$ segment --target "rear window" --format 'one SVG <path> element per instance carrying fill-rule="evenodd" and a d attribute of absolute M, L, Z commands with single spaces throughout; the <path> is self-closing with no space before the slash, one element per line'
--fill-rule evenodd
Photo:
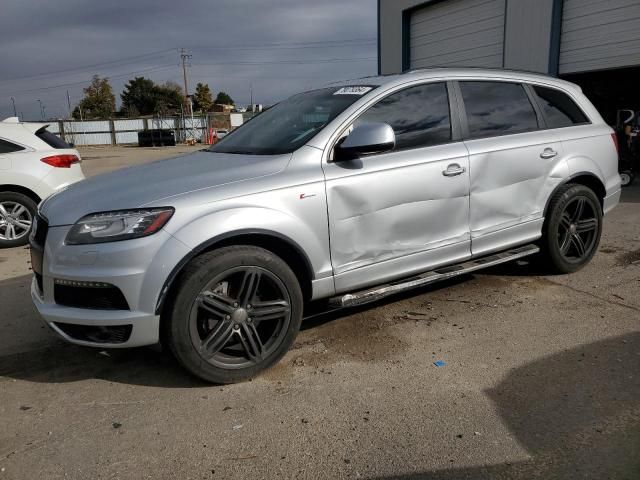
<path fill-rule="evenodd" d="M 576 125 L 589 123 L 588 118 L 570 97 L 564 93 L 558 90 L 539 86 L 532 86 L 546 121 L 548 128 L 561 128 Z"/>
<path fill-rule="evenodd" d="M 459 82 L 462 94 L 468 122 L 469 134 L 471 138 L 479 138 L 512 134 L 534 131 L 539 128 L 537 116 L 526 92 L 521 84 L 515 83 L 480 81 Z"/>
<path fill-rule="evenodd" d="M 20 146 L 10 142 L 0 139 L 0 154 L 3 154 L 15 152 L 19 151 L 24 150 L 24 148 Z"/>
<path fill-rule="evenodd" d="M 50 146 L 55 149 L 67 149 L 72 148 L 71 146 L 56 135 L 46 130 L 46 127 L 43 127 L 35 133 L 38 138 L 46 143 Z"/>

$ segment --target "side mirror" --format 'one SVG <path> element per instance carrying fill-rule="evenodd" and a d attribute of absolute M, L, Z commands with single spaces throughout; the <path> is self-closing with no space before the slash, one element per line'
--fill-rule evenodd
<path fill-rule="evenodd" d="M 386 123 L 372 122 L 358 125 L 353 130 L 346 138 L 336 145 L 334 153 L 334 161 L 343 161 L 356 159 L 363 155 L 386 152 L 392 150 L 395 146 L 395 134 L 391 126 Z"/>

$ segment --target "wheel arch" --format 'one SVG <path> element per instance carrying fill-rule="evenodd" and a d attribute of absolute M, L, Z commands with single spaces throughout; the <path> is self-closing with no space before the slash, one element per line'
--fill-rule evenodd
<path fill-rule="evenodd" d="M 223 247 L 235 245 L 249 245 L 263 248 L 280 257 L 292 270 L 298 279 L 305 301 L 311 299 L 312 291 L 312 282 L 314 278 L 314 272 L 310 260 L 298 243 L 283 234 L 273 231 L 261 229 L 243 229 L 222 234 L 203 242 L 188 253 L 173 269 L 163 284 L 156 306 L 156 314 L 161 315 L 167 300 L 172 294 L 173 287 L 176 279 L 188 263 L 195 258 L 204 253 Z"/>
<path fill-rule="evenodd" d="M 603 204 L 606 193 L 606 189 L 604 184 L 601 179 L 594 174 L 586 171 L 574 174 L 561 183 L 557 185 L 547 199 L 544 211 L 544 218 L 547 218 L 550 205 L 552 199 L 558 190 L 568 184 L 576 184 L 585 186 L 591 189 L 596 195 L 600 203 L 601 208 L 603 208 Z"/>
<path fill-rule="evenodd" d="M 0 192 L 8 192 L 19 193 L 25 195 L 33 200 L 38 205 L 42 200 L 35 192 L 28 188 L 19 185 L 11 184 L 0 184 Z"/>

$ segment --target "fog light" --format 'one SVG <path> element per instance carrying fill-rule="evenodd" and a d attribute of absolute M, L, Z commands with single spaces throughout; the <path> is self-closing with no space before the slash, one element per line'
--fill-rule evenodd
<path fill-rule="evenodd" d="M 60 285 L 73 287 L 88 288 L 110 288 L 113 286 L 107 283 L 86 281 L 80 281 L 60 279 L 54 279 L 55 284 Z"/>

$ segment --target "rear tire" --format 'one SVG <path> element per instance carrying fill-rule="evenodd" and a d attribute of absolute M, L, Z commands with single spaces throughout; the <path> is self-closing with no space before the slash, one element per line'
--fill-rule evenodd
<path fill-rule="evenodd" d="M 580 269 L 590 262 L 597 250 L 602 232 L 602 209 L 599 199 L 592 190 L 585 186 L 573 184 L 565 184 L 552 197 L 547 215 L 543 227 L 542 252 L 550 268 L 557 273 L 571 273 Z"/>
<path fill-rule="evenodd" d="M 14 192 L 0 192 L 0 248 L 19 247 L 27 244 L 37 210 L 37 205 L 31 198 L 23 194 Z"/>
<path fill-rule="evenodd" d="M 233 383 L 249 379 L 276 363 L 290 348 L 299 330 L 302 318 L 303 300 L 301 289 L 296 276 L 284 261 L 266 249 L 250 246 L 230 246 L 204 254 L 189 262 L 177 281 L 173 304 L 168 306 L 168 315 L 165 333 L 166 341 L 175 357 L 188 371 L 206 381 L 221 384 Z"/>

